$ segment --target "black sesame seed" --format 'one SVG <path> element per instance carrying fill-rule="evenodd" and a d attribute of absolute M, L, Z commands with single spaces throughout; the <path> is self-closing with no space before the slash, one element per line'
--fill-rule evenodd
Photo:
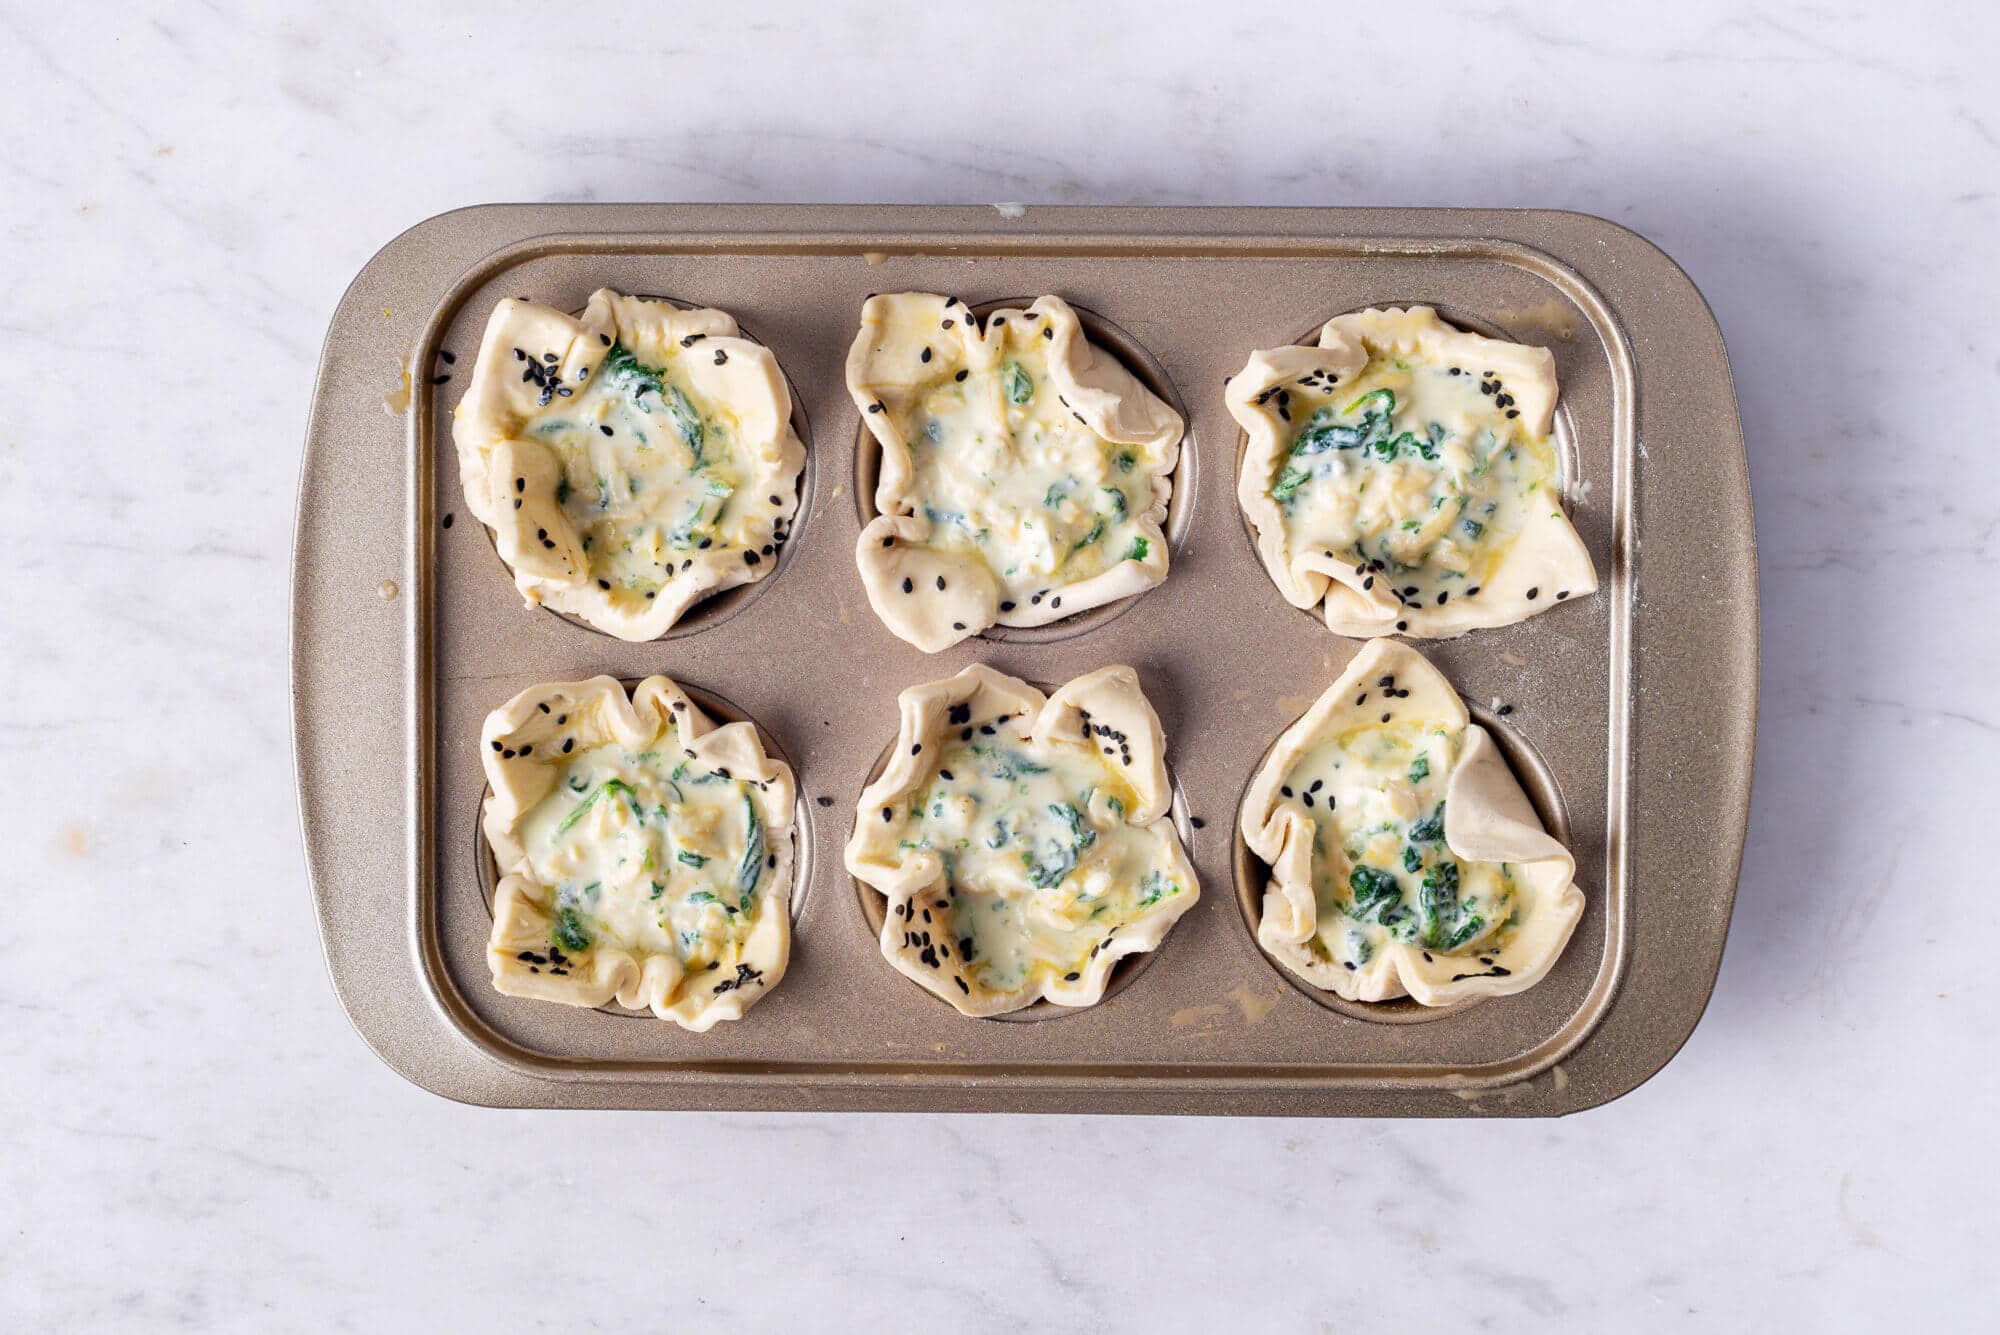
<path fill-rule="evenodd" d="M 596 581 L 600 589 L 608 591 L 611 587 L 608 580 L 600 578 Z"/>
<path fill-rule="evenodd" d="M 441 385 L 451 381 L 452 375 L 448 373 L 439 373 L 430 377 L 429 383 L 433 385 Z"/>
<path fill-rule="evenodd" d="M 962 382 L 969 376 L 969 371 L 965 369 L 960 369 L 954 376 L 955 382 Z"/>
<path fill-rule="evenodd" d="M 502 750 L 502 743 L 496 739 L 491 742 L 492 749 L 497 752 Z"/>
<path fill-rule="evenodd" d="M 1052 608 L 1059 608 L 1061 605 L 1061 598 L 1059 595 L 1051 599 L 1050 604 Z"/>
<path fill-rule="evenodd" d="M 935 581 L 936 588 L 940 591 L 946 590 L 946 581 L 944 576 L 938 575 Z"/>
<path fill-rule="evenodd" d="M 881 810 L 881 819 L 886 823 L 892 819 L 892 808 L 884 806 Z"/>
<path fill-rule="evenodd" d="M 727 355 L 726 350 L 718 348 L 715 353 L 714 364 L 718 366 L 724 365 L 727 360 Z"/>
<path fill-rule="evenodd" d="M 612 340 L 609 335 L 601 333 L 599 337 L 602 345 L 608 347 L 612 344 Z"/>
<path fill-rule="evenodd" d="M 522 477 L 517 477 L 514 484 L 514 488 L 517 493 L 523 492 L 525 487 L 525 479 Z"/>
<path fill-rule="evenodd" d="M 1539 592 L 1539 587 L 1531 587 L 1526 593 L 1526 598 L 1531 601 L 1537 599 Z"/>
<path fill-rule="evenodd" d="M 932 350 L 929 346 L 925 346 L 920 355 L 920 361 L 923 363 L 929 363 L 932 359 Z"/>
<path fill-rule="evenodd" d="M 901 586 L 902 590 L 905 594 L 909 594 L 913 592 L 914 584 L 911 578 L 906 577 L 902 582 Z"/>
<path fill-rule="evenodd" d="M 602 434 L 608 437 L 614 435 L 614 428 L 607 424 L 600 424 L 600 430 Z"/>
<path fill-rule="evenodd" d="M 752 551 L 745 551 L 742 555 L 746 565 L 754 566 L 759 564 L 761 560 L 759 553 Z"/>
<path fill-rule="evenodd" d="M 1044 339 L 1053 339 L 1053 333 L 1052 328 L 1044 327 L 1041 332 Z"/>
<path fill-rule="evenodd" d="M 445 529 L 450 529 L 453 525 L 455 516 L 451 513 L 447 513 L 442 517 L 441 526 Z"/>
<path fill-rule="evenodd" d="M 1191 826 L 1196 829 L 1200 829 L 1205 828 L 1206 823 L 1204 819 L 1200 817 L 1191 817 L 1190 822 Z"/>
<path fill-rule="evenodd" d="M 1510 704 L 1504 704 L 1496 712 L 1501 716 L 1507 716 L 1514 712 L 1514 707 Z"/>
<path fill-rule="evenodd" d="M 867 411 L 870 413 L 878 413 L 883 411 L 883 405 L 878 401 L 868 405 Z"/>
<path fill-rule="evenodd" d="M 828 796 L 820 796 L 816 798 L 817 804 L 823 808 L 830 808 L 833 804 L 833 799 Z"/>
<path fill-rule="evenodd" d="M 1408 627 L 1408 621 L 1398 621 L 1395 628 L 1399 631 L 1406 631 Z"/>
<path fill-rule="evenodd" d="M 1446 604 L 1449 596 L 1448 591 L 1442 591 L 1437 595 L 1436 604 L 1442 606 Z"/>
<path fill-rule="evenodd" d="M 564 754 L 568 754 L 572 751 L 574 744 L 574 738 L 565 739 L 561 749 Z"/>
<path fill-rule="evenodd" d="M 1006 600 L 999 603 L 999 610 L 1005 612 L 1014 610 L 1017 604 L 1011 600 Z"/>
<path fill-rule="evenodd" d="M 1567 599 L 1570 595 L 1570 591 L 1566 590 L 1561 590 L 1556 594 L 1556 598 L 1558 601 Z"/>
<path fill-rule="evenodd" d="M 1281 795 L 1286 798 L 1290 798 L 1295 795 L 1293 790 L 1289 785 L 1281 786 Z"/>

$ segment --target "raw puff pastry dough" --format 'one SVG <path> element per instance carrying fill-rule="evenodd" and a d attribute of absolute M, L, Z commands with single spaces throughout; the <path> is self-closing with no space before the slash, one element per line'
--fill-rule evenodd
<path fill-rule="evenodd" d="M 480 751 L 491 792 L 483 807 L 482 830 L 501 871 L 487 956 L 495 985 L 503 993 L 589 1007 L 616 1000 L 698 1032 L 741 1014 L 784 976 L 790 945 L 789 891 L 794 867 L 794 780 L 787 765 L 766 755 L 753 725 L 742 721 L 718 727 L 676 684 L 662 676 L 647 677 L 628 698 L 617 679 L 602 677 L 532 686 L 487 716 Z M 560 936 L 582 930 L 591 940 L 584 949 L 562 950 Z M 596 898 L 564 904 L 588 879 L 597 880 Z M 751 866 L 750 851 L 760 838 L 764 849 Z M 628 858 L 604 867 L 608 852 Z M 583 917 L 563 922 L 564 908 Z M 645 865 L 630 859 L 643 846 Z M 605 786 L 607 775 L 627 791 Z"/>
<path fill-rule="evenodd" d="M 1168 556 L 1163 531 L 1183 427 L 1180 417 L 1112 356 L 1090 344 L 1071 306 L 1055 296 L 991 313 L 983 331 L 965 303 L 924 292 L 871 296 L 847 361 L 847 386 L 882 452 L 874 502 L 879 512 L 857 539 L 857 562 L 872 607 L 894 634 L 927 652 L 937 652 L 992 625 L 1037 626 L 1143 591 L 1166 579 Z"/>
<path fill-rule="evenodd" d="M 626 641 L 662 636 L 698 599 L 769 574 L 794 511 L 805 449 L 790 427 L 791 399 L 783 376 L 769 350 L 740 336 L 732 316 L 715 309 L 685 310 L 603 289 L 593 294 L 580 318 L 525 300 L 501 300 L 488 322 L 467 391 L 456 409 L 453 430 L 467 505 L 490 529 L 524 599 L 567 613 Z"/>
<path fill-rule="evenodd" d="M 1245 797 L 1240 825 L 1251 850 L 1272 869 L 1257 935 L 1267 952 L 1306 982 L 1350 1000 L 1378 1001 L 1408 994 L 1425 1006 L 1518 992 L 1541 980 L 1563 949 L 1584 907 L 1570 852 L 1546 833 L 1491 736 L 1470 720 L 1455 689 L 1421 654 L 1392 640 L 1371 641 L 1296 723 L 1282 734 Z M 1453 866 L 1446 894 L 1426 889 L 1434 868 Z M 1515 924 L 1491 911 L 1497 904 L 1519 919 Z"/>
<path fill-rule="evenodd" d="M 895 968 L 971 1017 L 1020 1010 L 1040 998 L 1075 1008 L 1097 1003 L 1118 958 L 1154 949 L 1199 896 L 1199 883 L 1167 815 L 1171 799 L 1160 724 L 1131 667 L 1108 667 L 1077 678 L 1047 697 L 1029 684 L 976 664 L 945 680 L 907 689 L 899 695 L 900 730 L 886 770 L 862 793 L 845 858 L 849 871 L 889 900 L 879 944 Z"/>
<path fill-rule="evenodd" d="M 1226 406 L 1248 435 L 1237 491 L 1266 569 L 1288 602 L 1306 609 L 1323 599 L 1326 624 L 1337 634 L 1358 638 L 1393 633 L 1436 639 L 1512 623 L 1597 587 L 1589 555 L 1561 507 L 1549 437 L 1557 394 L 1553 357 L 1545 350 L 1452 329 L 1428 307 L 1368 310 L 1328 320 L 1315 347 L 1291 346 L 1255 352 L 1226 388 Z M 1373 444 L 1329 446 L 1325 433 L 1295 455 L 1322 409 L 1338 431 L 1353 433 L 1382 402 L 1362 403 L 1387 380 L 1399 386 L 1395 413 L 1367 434 Z"/>

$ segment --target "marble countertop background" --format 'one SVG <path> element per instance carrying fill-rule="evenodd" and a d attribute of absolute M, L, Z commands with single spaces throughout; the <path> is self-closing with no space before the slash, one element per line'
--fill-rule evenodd
<path fill-rule="evenodd" d="M 1989 65 L 2000 31 L 1994 6 L 1440 4 L 1380 18 L 1254 5 L 616 7 L 162 4 L 44 6 L 1 2 L 0 303 L 0 516 L 16 575 L 0 614 L 0 802 L 15 814 L 0 888 L 8 946 L 0 990 L 0 1323 L 12 1329 L 502 1329 L 666 1326 L 669 1314 L 729 1329 L 1384 1329 L 1965 1328 L 1995 1300 L 1994 863 L 1974 838 L 2000 816 L 1992 402 L 2000 386 L 2000 99 Z M 1709 1014 L 1676 1062 L 1622 1102 L 1562 1122 L 1270 1122 L 1174 1119 L 566 1114 L 466 1109 L 404 1084 L 350 1032 L 324 973 L 300 854 L 289 751 L 286 622 L 293 495 L 319 338 L 347 278 L 405 225 L 464 203 L 528 199 L 1546 205 L 1602 213 L 1663 245 L 1710 296 L 1733 356 L 1758 511 L 1765 623 L 1758 787 L 1734 930 Z"/>

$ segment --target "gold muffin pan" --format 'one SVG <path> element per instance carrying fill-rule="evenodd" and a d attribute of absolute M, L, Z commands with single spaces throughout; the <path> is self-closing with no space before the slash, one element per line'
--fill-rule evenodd
<path fill-rule="evenodd" d="M 308 866 L 334 986 L 358 1031 L 395 1070 L 446 1097 L 501 1106 L 1098 1111 L 1332 1115 L 1548 1115 L 1607 1102 L 1664 1066 L 1698 1021 L 1721 960 L 1747 813 L 1757 673 L 1754 535 L 1740 430 L 1721 337 L 1697 290 L 1663 253 L 1613 223 L 1559 212 L 1033 208 L 1018 220 L 973 207 L 521 205 L 447 213 L 393 240 L 359 273 L 333 316 L 312 407 L 299 498 L 292 607 L 294 735 Z M 1446 1009 L 1342 1003 L 1298 982 L 1261 953 L 1252 930 L 1263 873 L 1236 834 L 1236 809 L 1261 756 L 1359 647 L 1283 601 L 1258 562 L 1233 496 L 1240 437 L 1221 390 L 1252 349 L 1286 343 L 1345 310 L 1428 303 L 1466 327 L 1551 348 L 1563 388 L 1558 430 L 1566 496 L 1602 589 L 1516 626 L 1421 645 L 1495 733 L 1545 820 L 1574 850 L 1588 909 L 1561 961 L 1529 992 Z M 485 787 L 476 746 L 483 714 L 528 685 L 605 673 L 630 681 L 659 672 L 753 720 L 794 766 L 801 793 L 793 959 L 784 981 L 741 1020 L 698 1035 L 661 1022 L 500 996 L 486 974 L 491 869 L 473 830 Z M 524 606 L 460 492 L 449 421 L 493 302 L 518 295 L 571 309 L 605 285 L 728 310 L 774 351 L 792 386 L 809 460 L 800 517 L 771 576 L 693 610 L 671 638 L 631 645 Z M 1204 893 L 1155 954 L 1125 967 L 1097 1007 L 1031 1009 L 1012 1023 L 963 1018 L 881 959 L 869 899 L 841 864 L 858 794 L 896 732 L 896 692 L 976 661 L 1049 685 L 1115 661 L 1134 665 L 1166 728 L 1179 823 Z M 853 565 L 854 538 L 872 509 L 873 450 L 843 385 L 844 358 L 868 293 L 942 291 L 982 309 L 1051 291 L 1080 308 L 1090 335 L 1184 413 L 1188 426 L 1168 524 L 1172 571 L 1160 588 L 1045 629 L 994 631 L 928 657 L 896 639 L 874 618 Z M 383 411 L 408 366 L 408 408 Z"/>

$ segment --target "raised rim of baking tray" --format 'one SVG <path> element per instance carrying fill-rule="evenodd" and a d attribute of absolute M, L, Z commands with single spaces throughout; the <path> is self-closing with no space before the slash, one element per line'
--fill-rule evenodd
<path fill-rule="evenodd" d="M 1740 862 L 1751 780 L 1758 660 L 1754 527 L 1741 436 L 1722 338 L 1700 293 L 1670 258 L 1633 232 L 1585 214 L 1545 211 L 1035 207 L 1017 220 L 977 206 L 492 205 L 441 215 L 408 230 L 371 259 L 341 299 L 322 356 L 299 483 L 291 627 L 294 743 L 308 868 L 335 990 L 360 1034 L 395 1071 L 447 1098 L 503 1106 L 991 1110 L 1342 1115 L 1554 1115 L 1604 1103 L 1641 1084 L 1670 1060 L 1699 1020 L 1719 968 Z M 565 1068 L 487 1033 L 441 976 L 426 924 L 432 898 L 423 888 L 437 827 L 424 772 L 430 761 L 429 665 L 431 469 L 415 447 L 419 409 L 408 413 L 406 457 L 381 459 L 383 363 L 407 349 L 419 400 L 442 322 L 485 275 L 545 245 L 643 251 L 650 243 L 682 253 L 863 255 L 940 253 L 1351 258 L 1483 255 L 1534 270 L 1557 284 L 1607 341 L 1631 439 L 1613 453 L 1616 539 L 1624 560 L 1605 589 L 1627 634 L 1612 637 L 1610 672 L 1627 708 L 1613 711 L 1608 785 L 1626 819 L 1607 830 L 1610 858 L 1626 879 L 1648 872 L 1659 878 L 1642 915 L 1620 894 L 1584 1023 L 1565 1029 L 1559 1049 L 1464 1076 L 1347 1067 L 1333 1082 L 1282 1071 L 1203 1073 L 1196 1066 L 1072 1072 L 945 1065 L 909 1071 L 803 1064 L 780 1070 Z M 323 577 L 362 551 L 397 554 L 402 614 L 388 617 L 372 583 Z M 1652 533 L 1640 596 L 1638 533 Z"/>

